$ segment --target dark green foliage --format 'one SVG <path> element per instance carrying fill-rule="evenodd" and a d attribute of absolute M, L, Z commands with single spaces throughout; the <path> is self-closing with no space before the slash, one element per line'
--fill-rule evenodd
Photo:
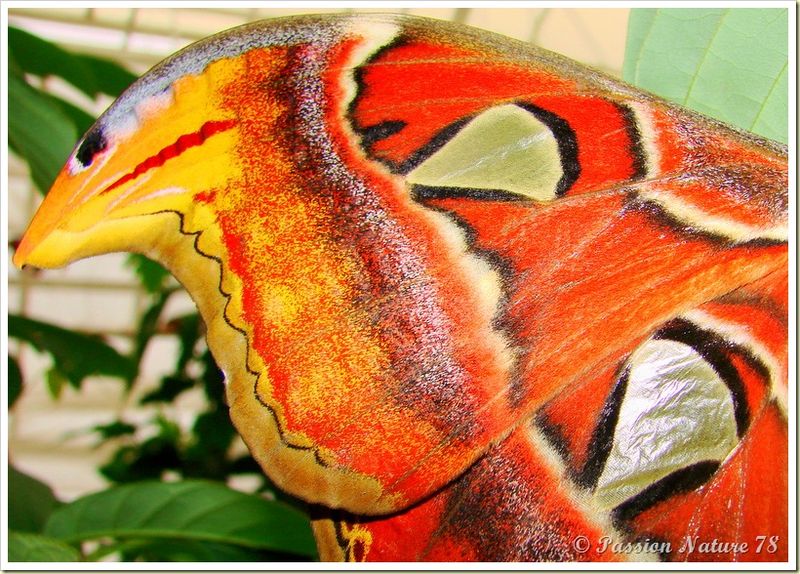
<path fill-rule="evenodd" d="M 53 372 L 67 381 L 75 388 L 79 388 L 84 378 L 90 375 L 105 375 L 128 380 L 133 376 L 134 366 L 131 360 L 97 337 L 90 336 L 46 323 L 15 315 L 8 315 L 8 336 L 28 343 L 38 350 L 50 354 L 54 362 Z"/>
<path fill-rule="evenodd" d="M 8 388 L 8 408 L 11 408 L 19 397 L 22 391 L 22 378 L 18 363 L 10 354 L 8 357 L 8 370 L 7 374 Z"/>
<path fill-rule="evenodd" d="M 136 273 L 143 287 L 148 293 L 156 295 L 159 294 L 164 290 L 166 281 L 169 276 L 169 272 L 156 262 L 139 254 L 129 254 L 127 261 L 127 265 Z"/>
<path fill-rule="evenodd" d="M 131 435 L 136 431 L 137 427 L 134 425 L 118 420 L 104 425 L 98 425 L 92 428 L 92 432 L 99 434 L 103 440 L 111 439 Z"/>
<path fill-rule="evenodd" d="M 9 491 L 8 512 L 8 529 L 21 532 L 38 533 L 42 532 L 46 522 L 51 513 L 60 505 L 49 486 L 9 465 L 8 470 L 8 487 Z"/>
<path fill-rule="evenodd" d="M 111 538 L 115 541 L 111 546 L 137 541 L 137 552 L 155 553 L 159 547 L 173 553 L 179 550 L 185 559 L 196 559 L 188 553 L 200 548 L 189 543 L 203 542 L 224 545 L 223 553 L 245 550 L 260 551 L 259 559 L 270 559 L 263 553 L 278 552 L 282 557 L 313 558 L 317 552 L 306 516 L 281 502 L 271 501 L 260 496 L 234 491 L 223 484 L 206 481 L 187 480 L 175 483 L 145 481 L 113 488 L 81 498 L 60 508 L 51 515 L 43 532 L 48 536 L 70 543 Z M 128 545 L 125 550 L 129 555 L 134 548 Z"/>
<path fill-rule="evenodd" d="M 82 57 L 66 51 L 53 44 L 25 31 L 9 26 L 8 33 L 8 44 L 10 59 L 14 61 L 15 67 L 25 73 L 40 77 L 56 76 L 65 80 L 90 97 L 96 96 L 100 91 L 95 73 Z M 131 82 L 136 78 L 132 75 Z"/>

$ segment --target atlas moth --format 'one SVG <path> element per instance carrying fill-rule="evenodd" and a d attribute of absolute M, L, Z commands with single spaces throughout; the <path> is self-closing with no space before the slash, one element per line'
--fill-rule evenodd
<path fill-rule="evenodd" d="M 224 373 L 231 417 L 255 457 L 275 484 L 309 503 L 322 560 L 785 560 L 788 552 L 787 310 L 788 306 L 787 149 L 673 105 L 554 54 L 476 29 L 413 17 L 349 15 L 282 19 L 240 27 L 196 43 L 153 68 L 120 97 L 79 142 L 18 247 L 14 262 L 47 268 L 110 251 L 140 252 L 164 264 L 192 295 L 208 327 L 208 344 Z M 748 551 L 720 546 L 702 555 L 686 550 L 686 540 L 752 542 Z M 770 536 L 772 552 L 756 552 L 755 536 Z"/>

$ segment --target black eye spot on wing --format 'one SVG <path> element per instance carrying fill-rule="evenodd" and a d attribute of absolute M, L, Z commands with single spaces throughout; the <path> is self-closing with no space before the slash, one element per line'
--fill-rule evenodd
<path fill-rule="evenodd" d="M 77 160 L 83 167 L 87 167 L 91 165 L 96 154 L 107 148 L 107 142 L 100 128 L 94 128 L 87 134 L 77 150 L 75 156 Z"/>

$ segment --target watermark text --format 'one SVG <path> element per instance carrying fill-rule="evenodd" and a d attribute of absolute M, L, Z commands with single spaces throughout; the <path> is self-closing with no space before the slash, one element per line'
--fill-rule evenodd
<path fill-rule="evenodd" d="M 667 555 L 676 551 L 682 555 L 727 554 L 737 555 L 750 553 L 761 554 L 775 554 L 779 549 L 780 537 L 776 535 L 757 535 L 750 541 L 732 541 L 715 538 L 706 541 L 697 536 L 686 536 L 676 544 L 667 541 L 646 539 L 629 542 L 616 540 L 610 536 L 603 536 L 594 545 L 588 537 L 580 535 L 573 540 L 573 547 L 578 553 L 583 554 L 594 552 L 598 554 L 609 552 L 620 554 L 654 554 Z"/>

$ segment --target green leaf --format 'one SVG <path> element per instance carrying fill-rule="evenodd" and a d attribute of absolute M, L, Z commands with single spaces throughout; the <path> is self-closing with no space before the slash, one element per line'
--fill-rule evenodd
<path fill-rule="evenodd" d="M 65 376 L 73 386 L 78 386 L 85 377 L 91 375 L 105 375 L 127 379 L 134 373 L 132 361 L 98 338 L 65 329 L 46 323 L 15 315 L 8 315 L 8 335 L 27 342 L 40 351 L 49 353 L 53 357 L 57 371 Z"/>
<path fill-rule="evenodd" d="M 8 469 L 8 525 L 9 529 L 26 532 L 41 532 L 47 519 L 60 503 L 56 498 L 49 486 L 32 477 L 21 472 L 9 464 Z"/>
<path fill-rule="evenodd" d="M 165 376 L 161 379 L 161 383 L 159 387 L 147 393 L 139 400 L 139 404 L 143 405 L 151 403 L 163 402 L 168 403 L 173 401 L 182 393 L 193 388 L 195 383 L 192 379 L 184 377 Z"/>
<path fill-rule="evenodd" d="M 114 482 L 121 483 L 128 483 L 150 479 L 159 479 L 165 470 L 178 470 L 181 466 L 180 455 L 175 444 L 164 437 L 158 436 L 147 440 L 141 444 L 124 446 L 118 449 L 107 463 L 101 466 L 99 470 L 105 477 Z"/>
<path fill-rule="evenodd" d="M 8 355 L 8 409 L 12 408 L 14 404 L 21 394 L 22 390 L 22 378 L 21 371 L 17 362 L 11 355 Z"/>
<path fill-rule="evenodd" d="M 60 98 L 44 92 L 40 92 L 41 95 L 52 103 L 61 110 L 61 111 L 73 124 L 77 133 L 82 134 L 88 131 L 95 122 L 95 118 L 90 114 L 70 103 Z"/>
<path fill-rule="evenodd" d="M 80 554 L 76 549 L 59 540 L 34 534 L 9 531 L 8 536 L 8 561 L 13 562 L 74 562 L 80 560 Z"/>
<path fill-rule="evenodd" d="M 119 65 L 109 60 L 89 55 L 81 54 L 74 56 L 79 60 L 91 71 L 98 91 L 115 97 L 121 94 L 131 84 L 138 79 L 138 76 Z"/>
<path fill-rule="evenodd" d="M 98 92 L 93 72 L 86 62 L 54 44 L 18 28 L 8 27 L 8 48 L 16 64 L 26 73 L 37 76 L 44 77 L 52 75 L 59 76 L 89 96 L 94 97 Z"/>
<path fill-rule="evenodd" d="M 213 403 L 220 405 L 228 405 L 225 390 L 225 378 L 224 374 L 217 364 L 210 350 L 207 347 L 203 352 L 200 358 L 200 362 L 203 368 L 201 375 L 201 379 L 206 397 Z"/>
<path fill-rule="evenodd" d="M 283 504 L 233 490 L 217 483 L 191 480 L 177 483 L 145 482 L 116 487 L 84 497 L 61 508 L 52 515 L 45 530 L 45 534 L 73 543 L 110 537 L 118 539 L 188 540 L 235 545 L 246 548 L 267 550 L 309 557 L 317 555 L 308 520 L 303 514 Z"/>
<path fill-rule="evenodd" d="M 202 452 L 208 451 L 224 453 L 229 448 L 231 443 L 235 436 L 235 432 L 230 420 L 230 416 L 227 410 L 216 409 L 200 414 L 196 419 L 192 429 L 196 437 L 196 441 L 195 447 Z"/>
<path fill-rule="evenodd" d="M 181 468 L 180 444 L 182 439 L 180 427 L 174 422 L 159 415 L 153 421 L 157 428 L 157 433 L 140 444 L 126 445 L 117 450 L 109 461 L 100 468 L 101 473 L 110 480 L 116 482 L 129 482 L 160 478 L 164 470 L 177 470 Z"/>
<path fill-rule="evenodd" d="M 112 553 L 120 553 L 122 561 L 173 562 L 262 562 L 276 560 L 298 560 L 296 555 L 289 556 L 224 544 L 190 540 L 135 540 L 102 546 L 91 559 Z"/>
<path fill-rule="evenodd" d="M 58 105 L 15 75 L 11 74 L 8 79 L 8 129 L 9 145 L 29 164 L 33 180 L 40 191 L 45 192 L 49 189 L 68 157 L 77 139 L 77 132 L 72 121 Z"/>
<path fill-rule="evenodd" d="M 152 338 L 159 333 L 159 323 L 160 317 L 171 295 L 175 293 L 178 289 L 166 289 L 156 293 L 152 304 L 140 315 L 134 340 L 134 348 L 131 354 L 131 359 L 134 366 L 134 374 L 128 381 L 128 387 L 132 386 L 133 383 L 138 374 L 144 354 L 149 343 Z"/>
<path fill-rule="evenodd" d="M 139 279 L 142 285 L 148 293 L 155 294 L 159 292 L 163 287 L 164 283 L 170 274 L 165 268 L 158 263 L 140 254 L 129 254 L 125 264 L 133 270 Z"/>
<path fill-rule="evenodd" d="M 630 15 L 623 76 L 626 81 L 687 107 L 757 134 L 786 143 L 788 138 L 788 10 L 776 8 L 689 9 L 632 9 Z"/>
<path fill-rule="evenodd" d="M 52 399 L 56 400 L 60 397 L 63 390 L 67 383 L 69 382 L 65 375 L 56 367 L 51 367 L 46 374 L 46 383 L 47 389 Z"/>
<path fill-rule="evenodd" d="M 195 357 L 195 350 L 198 340 L 203 337 L 202 323 L 198 313 L 194 312 L 178 317 L 174 319 L 170 322 L 170 326 L 178 337 L 180 345 L 180 351 L 176 367 L 176 374 L 184 374 L 190 362 Z"/>
<path fill-rule="evenodd" d="M 116 97 L 137 79 L 136 75 L 116 63 L 96 56 L 71 53 L 54 44 L 18 28 L 8 27 L 8 39 L 10 60 L 16 70 L 39 77 L 59 76 L 90 97 L 95 97 L 99 92 Z"/>
<path fill-rule="evenodd" d="M 134 434 L 138 430 L 136 426 L 121 420 L 116 420 L 112 422 L 104 425 L 97 425 L 92 428 L 92 432 L 99 434 L 101 438 L 101 442 L 111 439 L 118 438 L 122 436 L 128 436 Z"/>

